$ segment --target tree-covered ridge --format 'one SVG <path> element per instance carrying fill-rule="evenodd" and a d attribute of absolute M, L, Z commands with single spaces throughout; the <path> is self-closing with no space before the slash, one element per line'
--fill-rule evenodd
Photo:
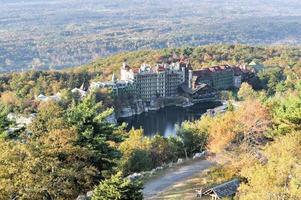
<path fill-rule="evenodd" d="M 291 67 L 300 65 L 301 50 L 300 47 L 278 46 L 259 46 L 237 45 L 204 45 L 206 46 L 191 47 L 175 48 L 156 50 L 144 50 L 140 51 L 123 53 L 97 60 L 92 63 L 77 69 L 73 71 L 82 70 L 92 72 L 97 72 L 101 71 L 104 77 L 110 76 L 114 72 L 118 74 L 120 67 L 125 60 L 127 60 L 128 64 L 133 67 L 139 67 L 143 62 L 151 64 L 166 62 L 170 62 L 184 57 L 190 59 L 192 66 L 196 69 L 204 67 L 208 67 L 221 64 L 248 64 L 254 60 L 258 61 L 267 66 L 274 67 L 278 66 L 283 68 L 289 66 Z"/>
<path fill-rule="evenodd" d="M 207 45 L 207 46 L 176 48 L 157 50 L 144 50 L 132 52 L 126 52 L 103 58 L 81 67 L 76 68 L 63 71 L 59 71 L 35 72 L 33 71 L 21 73 L 14 73 L 7 75 L 1 75 L 1 84 L 0 91 L 16 90 L 20 87 L 25 87 L 24 91 L 20 91 L 20 95 L 37 94 L 41 92 L 46 94 L 58 92 L 60 89 L 72 87 L 79 87 L 85 80 L 88 81 L 92 79 L 105 80 L 109 80 L 113 72 L 119 75 L 119 68 L 126 59 L 130 66 L 135 67 L 139 67 L 143 62 L 151 64 L 165 62 L 169 62 L 183 58 L 190 59 L 192 66 L 196 69 L 204 67 L 208 67 L 221 64 L 247 64 L 254 60 L 262 63 L 268 67 L 279 67 L 283 68 L 300 66 L 301 51 L 300 47 L 276 46 L 270 46 L 264 47 L 258 46 L 236 45 Z"/>
<path fill-rule="evenodd" d="M 181 59 L 189 59 L 194 69 L 222 64 L 244 65 L 254 61 L 264 64 L 266 72 L 259 74 L 259 80 L 253 80 L 252 84 L 255 89 L 266 89 L 270 95 L 277 90 L 285 90 L 284 84 L 277 84 L 284 81 L 289 82 L 290 80 L 300 76 L 300 72 L 299 68 L 301 65 L 301 47 L 273 46 L 262 47 L 258 46 L 236 45 L 206 45 L 208 46 L 191 47 L 168 49 L 131 52 L 122 53 L 97 60 L 92 63 L 77 68 L 60 71 L 32 71 L 0 75 L 0 86 L 1 100 L 8 108 L 21 113 L 30 113 L 35 111 L 38 103 L 35 100 L 37 96 L 41 94 L 49 96 L 60 93 L 64 100 L 72 96 L 76 101 L 77 97 L 70 92 L 75 87 L 79 88 L 82 84 L 86 85 L 92 81 L 99 81 L 110 80 L 113 72 L 119 77 L 120 66 L 126 59 L 130 66 L 134 68 L 139 67 L 143 62 L 153 64 L 167 62 L 177 61 Z M 97 97 L 97 101 L 102 101 L 107 106 L 117 105 L 120 104 L 119 100 L 107 95 L 109 91 L 99 91 Z M 294 88 L 294 85 L 289 86 Z"/>

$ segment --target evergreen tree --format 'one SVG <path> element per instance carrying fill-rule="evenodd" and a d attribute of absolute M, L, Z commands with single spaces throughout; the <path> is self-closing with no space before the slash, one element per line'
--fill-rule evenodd
<path fill-rule="evenodd" d="M 10 123 L 7 118 L 8 112 L 7 108 L 4 105 L 0 104 L 0 137 L 6 137 L 7 135 L 7 129 Z"/>
<path fill-rule="evenodd" d="M 92 200 L 142 200 L 143 196 L 142 192 L 143 186 L 142 182 L 138 181 L 133 181 L 129 179 L 125 178 L 122 177 L 121 173 L 117 173 L 114 177 L 113 175 L 110 179 L 107 179 L 103 181 L 98 185 L 94 191 L 93 195 Z"/>
<path fill-rule="evenodd" d="M 274 127 L 275 129 L 273 133 L 274 135 L 282 134 L 293 131 L 294 130 L 301 130 L 301 97 L 298 95 L 291 95 L 281 100 L 277 100 L 276 105 L 274 105 L 273 113 L 274 121 Z"/>
<path fill-rule="evenodd" d="M 119 128 L 112 124 L 108 123 L 106 119 L 112 112 L 111 110 L 105 110 L 101 104 L 96 102 L 94 96 L 90 95 L 77 105 L 74 105 L 67 113 L 67 117 L 69 122 L 77 131 L 77 139 L 76 144 L 80 146 L 85 147 L 94 152 L 94 156 L 91 158 L 94 164 L 98 169 L 104 173 L 107 170 L 111 170 L 116 163 L 116 159 L 121 158 L 121 153 L 117 150 L 116 145 L 123 140 L 123 136 Z"/>

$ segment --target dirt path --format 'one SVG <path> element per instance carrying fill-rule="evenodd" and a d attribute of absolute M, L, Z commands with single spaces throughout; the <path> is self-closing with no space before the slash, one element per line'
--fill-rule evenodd
<path fill-rule="evenodd" d="M 206 160 L 199 160 L 179 167 L 175 169 L 171 169 L 169 170 L 163 175 L 157 178 L 151 180 L 145 183 L 143 193 L 144 194 L 144 198 L 149 200 L 152 199 L 156 199 L 156 196 L 175 184 L 184 180 L 214 165 L 214 162 Z"/>

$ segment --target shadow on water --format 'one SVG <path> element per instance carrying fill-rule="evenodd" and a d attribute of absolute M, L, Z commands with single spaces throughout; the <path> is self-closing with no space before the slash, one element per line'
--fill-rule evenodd
<path fill-rule="evenodd" d="M 205 102 L 199 103 L 193 106 L 188 108 L 184 108 L 173 106 L 168 107 L 161 109 L 158 111 L 153 111 L 139 115 L 131 117 L 119 119 L 119 123 L 126 122 L 128 124 L 127 128 L 129 131 L 132 127 L 136 128 L 143 128 L 145 136 L 152 136 L 158 133 L 166 137 L 172 135 L 176 135 L 176 125 L 180 125 L 183 121 L 194 121 L 199 119 L 207 110 L 207 109 L 211 109 L 221 105 L 221 102 Z"/>

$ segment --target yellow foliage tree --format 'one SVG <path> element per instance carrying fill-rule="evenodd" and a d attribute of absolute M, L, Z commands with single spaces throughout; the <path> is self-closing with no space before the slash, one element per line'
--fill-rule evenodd
<path fill-rule="evenodd" d="M 255 100 L 249 100 L 242 103 L 239 108 L 233 111 L 229 111 L 224 114 L 213 117 L 205 116 L 200 120 L 195 122 L 196 124 L 195 126 L 199 129 L 207 131 L 209 135 L 209 143 L 208 148 L 213 152 L 219 152 L 223 150 L 228 147 L 231 147 L 231 143 L 241 144 L 245 141 L 246 142 L 256 142 L 256 138 L 263 137 L 265 132 L 268 128 L 270 124 L 270 115 L 268 111 L 259 101 Z"/>
<path fill-rule="evenodd" d="M 10 106 L 15 107 L 19 105 L 20 104 L 20 100 L 17 97 L 15 93 L 10 91 L 6 91 L 6 92 L 1 93 L 1 97 L 0 99 L 3 104 L 7 106 Z"/>
<path fill-rule="evenodd" d="M 56 199 L 61 200 L 70 199 L 74 199 L 80 194 L 92 189 L 97 182 L 97 178 L 100 172 L 88 163 L 92 153 L 88 150 L 82 147 L 76 146 L 74 144 L 76 137 L 76 131 L 69 129 L 64 130 L 57 130 L 46 133 L 36 141 L 24 143 L 18 141 L 4 140 L 0 140 L 0 199 L 29 199 L 33 200 L 48 199 Z"/>
<path fill-rule="evenodd" d="M 301 132 L 295 133 L 280 137 L 266 148 L 265 153 L 268 159 L 267 163 L 263 165 L 259 164 L 243 168 L 241 175 L 247 178 L 247 183 L 240 185 L 238 196 L 240 200 L 262 200 L 279 199 L 294 200 L 301 199 L 301 160 Z"/>
<path fill-rule="evenodd" d="M 150 148 L 150 139 L 144 136 L 143 133 L 143 129 L 133 129 L 129 131 L 129 138 L 128 138 L 123 142 L 121 143 L 119 148 L 121 152 L 122 152 L 124 156 L 128 156 L 135 150 L 149 150 Z"/>

